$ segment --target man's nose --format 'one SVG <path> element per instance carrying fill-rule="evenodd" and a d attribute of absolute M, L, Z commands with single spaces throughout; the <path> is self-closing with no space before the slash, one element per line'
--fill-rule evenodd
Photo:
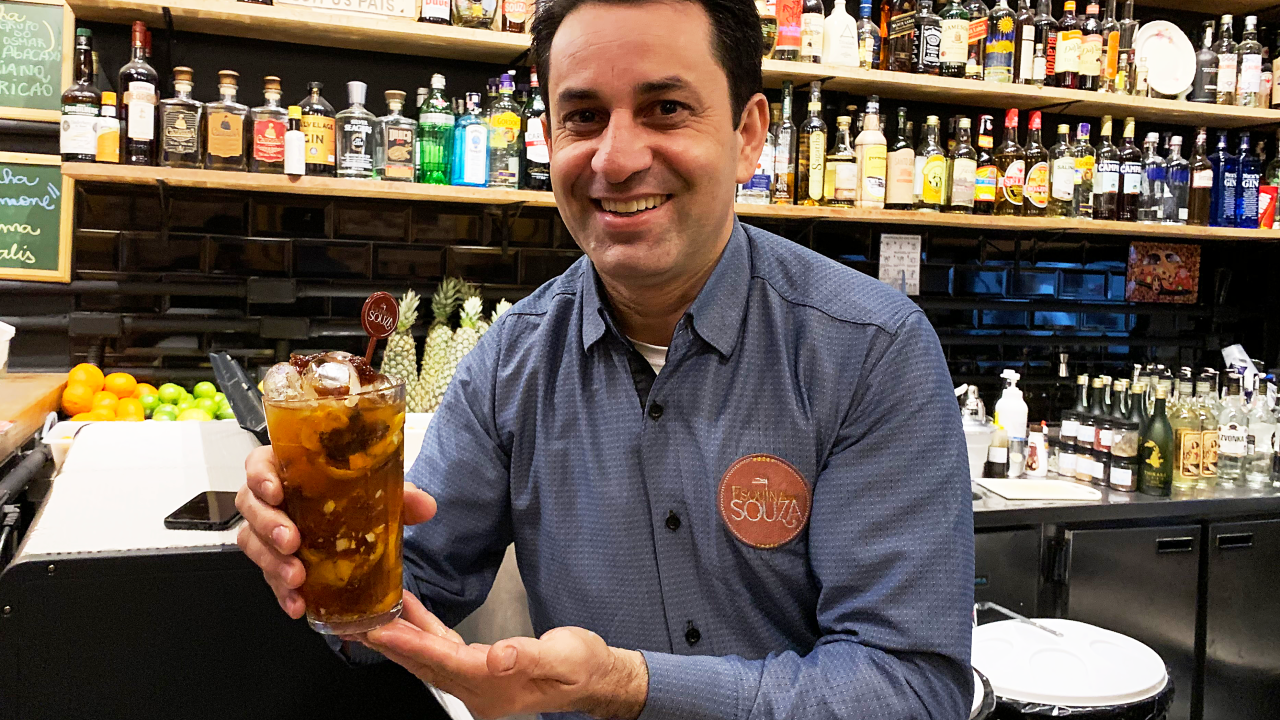
<path fill-rule="evenodd" d="M 599 144 L 592 160 L 592 170 L 611 184 L 620 184 L 633 175 L 648 168 L 652 161 L 652 154 L 648 146 L 644 129 L 637 125 L 629 112 L 617 112 L 612 115 L 608 124 L 600 137 Z"/>

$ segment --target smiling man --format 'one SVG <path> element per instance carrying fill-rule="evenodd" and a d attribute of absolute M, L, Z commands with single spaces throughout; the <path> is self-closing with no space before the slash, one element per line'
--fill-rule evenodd
<path fill-rule="evenodd" d="M 735 184 L 750 178 L 767 133 L 768 107 L 761 89 L 761 29 L 752 0 L 543 0 L 533 27 L 533 50 L 548 107 L 551 170 L 558 210 L 586 257 L 503 315 L 461 365 L 430 427 L 406 486 L 405 597 L 403 618 L 356 639 L 461 699 L 481 718 L 529 712 L 571 712 L 618 718 L 965 718 L 973 688 L 969 663 L 973 536 L 965 442 L 938 338 L 921 311 L 897 291 L 779 237 L 741 224 L 734 215 Z M 281 487 L 270 447 L 253 453 L 238 504 L 249 522 L 239 539 L 292 617 L 303 615 L 297 529 L 279 509 Z M 483 602 L 510 542 L 514 544 L 539 637 L 468 646 L 450 629 Z"/>

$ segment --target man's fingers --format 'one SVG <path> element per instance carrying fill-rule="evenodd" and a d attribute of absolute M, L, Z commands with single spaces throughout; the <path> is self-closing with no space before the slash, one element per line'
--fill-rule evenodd
<path fill-rule="evenodd" d="M 366 633 L 365 642 L 371 647 L 382 652 L 409 658 L 418 663 L 431 667 L 433 672 L 442 675 L 452 675 L 475 678 L 487 676 L 486 656 L 489 646 L 468 646 L 423 630 L 402 619 Z"/>
<path fill-rule="evenodd" d="M 305 611 L 305 603 L 296 589 L 301 586 L 305 578 L 305 571 L 297 557 L 280 555 L 266 544 L 247 525 L 242 527 L 237 537 L 237 543 L 248 558 L 262 569 L 264 577 L 276 596 L 283 610 L 294 619 L 301 617 Z"/>
<path fill-rule="evenodd" d="M 246 459 L 245 464 L 247 483 L 251 491 L 269 505 L 278 506 L 283 502 L 283 491 L 277 458 L 271 446 L 261 446 L 250 452 Z"/>
<path fill-rule="evenodd" d="M 465 644 L 460 635 L 450 628 L 431 612 L 409 591 L 404 590 L 401 617 L 410 623 L 428 632 L 461 644 Z"/>
<path fill-rule="evenodd" d="M 404 499 L 403 520 L 405 525 L 413 525 L 428 521 L 436 515 L 437 507 L 434 497 L 406 481 L 404 489 Z"/>
<path fill-rule="evenodd" d="M 247 526 L 262 538 L 269 538 L 274 549 L 283 554 L 290 554 L 296 551 L 300 543 L 300 536 L 294 524 L 283 511 L 264 502 L 253 491 L 247 483 L 237 494 L 236 506 L 246 521 Z"/>

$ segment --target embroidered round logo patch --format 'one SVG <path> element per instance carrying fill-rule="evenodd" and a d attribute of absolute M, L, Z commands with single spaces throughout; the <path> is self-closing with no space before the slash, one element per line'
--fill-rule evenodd
<path fill-rule="evenodd" d="M 809 522 L 812 500 L 810 487 L 803 477 L 791 464 L 776 456 L 765 454 L 754 454 L 740 458 L 728 468 L 719 485 L 718 504 L 721 517 L 732 534 L 743 543 L 759 549 L 776 548 L 796 538 Z"/>

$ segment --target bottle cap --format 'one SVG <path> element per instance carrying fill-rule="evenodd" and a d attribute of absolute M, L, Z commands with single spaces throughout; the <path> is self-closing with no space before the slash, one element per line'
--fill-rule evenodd
<path fill-rule="evenodd" d="M 1058 133 L 1069 133 L 1070 131 L 1069 126 L 1065 124 L 1058 124 L 1057 129 Z"/>
<path fill-rule="evenodd" d="M 308 83 L 308 87 L 309 91 L 322 91 L 325 85 L 321 82 L 317 82 L 313 81 Z"/>
<path fill-rule="evenodd" d="M 389 107 L 393 105 L 401 108 L 407 96 L 404 91 L 394 90 L 388 90 L 383 93 Z"/>
<path fill-rule="evenodd" d="M 349 81 L 347 84 L 349 102 L 352 104 L 364 104 L 366 99 L 367 91 L 367 84 L 361 81 Z"/>
<path fill-rule="evenodd" d="M 281 81 L 279 77 L 275 76 L 266 76 L 264 79 L 264 94 L 269 93 L 273 93 L 278 96 L 281 92 Z"/>
<path fill-rule="evenodd" d="M 76 37 L 92 37 L 92 33 L 91 29 L 87 28 L 78 28 L 76 31 Z"/>
<path fill-rule="evenodd" d="M 837 126 L 849 126 L 852 122 L 852 117 L 843 115 L 837 117 Z"/>
<path fill-rule="evenodd" d="M 228 86 L 234 89 L 238 84 L 238 79 L 239 75 L 236 71 L 228 70 L 219 71 L 219 87 L 222 88 Z"/>
<path fill-rule="evenodd" d="M 103 91 L 101 95 L 101 102 L 103 106 L 114 106 L 117 100 L 117 96 L 115 92 L 111 91 Z"/>
<path fill-rule="evenodd" d="M 1075 12 L 1076 8 L 1076 3 L 1072 0 L 1067 0 L 1064 5 L 1064 11 Z"/>
<path fill-rule="evenodd" d="M 501 75 L 499 82 L 499 93 L 511 94 L 515 88 L 513 77 L 511 74 L 505 73 Z"/>
<path fill-rule="evenodd" d="M 190 67 L 180 66 L 173 68 L 174 83 L 176 87 L 179 83 L 187 85 L 189 90 L 193 80 L 193 71 Z"/>
<path fill-rule="evenodd" d="M 431 81 L 431 87 L 434 89 L 438 89 L 443 90 L 445 87 L 445 79 L 443 75 L 436 73 L 438 74 L 433 74 Z"/>
<path fill-rule="evenodd" d="M 1040 111 L 1032 111 L 1030 115 L 1029 124 L 1029 129 L 1038 131 L 1042 129 L 1042 116 Z"/>
<path fill-rule="evenodd" d="M 1077 136 L 1083 138 L 1088 139 L 1090 135 L 1091 131 L 1091 125 L 1088 123 L 1079 123 L 1077 130 Z"/>
<path fill-rule="evenodd" d="M 959 121 L 959 127 L 963 129 L 968 129 L 971 127 L 971 123 L 970 119 L 966 117 L 962 117 Z"/>
<path fill-rule="evenodd" d="M 301 107 L 299 106 L 293 105 L 288 107 L 288 117 L 291 119 L 301 119 Z"/>
<path fill-rule="evenodd" d="M 1007 129 L 1011 127 L 1016 128 L 1019 121 L 1019 112 L 1017 108 L 1012 108 L 1007 111 L 1005 125 Z"/>

